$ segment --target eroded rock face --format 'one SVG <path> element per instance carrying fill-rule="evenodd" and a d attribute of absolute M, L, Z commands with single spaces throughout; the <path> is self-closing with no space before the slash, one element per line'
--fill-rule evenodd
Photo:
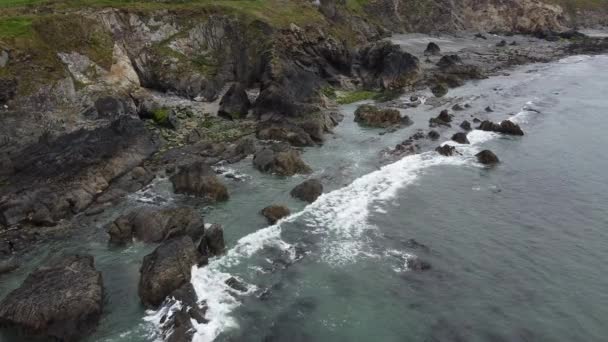
<path fill-rule="evenodd" d="M 253 160 L 253 165 L 262 172 L 268 173 L 272 173 L 283 176 L 291 176 L 295 174 L 306 174 L 312 172 L 311 168 L 302 160 L 298 152 L 295 150 L 278 145 L 273 145 L 273 146 L 260 149 L 255 154 Z"/>
<path fill-rule="evenodd" d="M 120 244 L 131 242 L 133 238 L 147 243 L 163 241 L 173 237 L 185 235 L 190 236 L 193 240 L 197 240 L 204 232 L 204 226 L 203 219 L 197 211 L 191 208 L 182 208 L 160 209 L 148 207 L 139 208 L 128 214 L 119 217 L 109 226 L 108 231 L 110 238 L 110 242 Z"/>
<path fill-rule="evenodd" d="M 165 299 L 171 293 L 190 281 L 192 266 L 198 264 L 201 257 L 190 237 L 186 236 L 182 236 L 165 241 L 152 252 L 144 257 L 140 272 L 140 279 L 138 288 L 139 296 L 143 304 L 148 307 L 155 308 L 159 306 Z"/>
<path fill-rule="evenodd" d="M 0 188 L 0 223 L 8 226 L 23 222 L 39 225 L 53 225 L 59 220 L 82 211 L 88 207 L 97 195 L 108 188 L 111 181 L 139 165 L 157 149 L 157 145 L 139 120 L 127 117 L 122 117 L 108 126 L 89 131 L 81 130 L 54 139 L 50 138 L 43 139 L 21 151 L 18 158 L 12 159 L 15 176 L 11 180 L 11 185 Z"/>
<path fill-rule="evenodd" d="M 360 50 L 355 63 L 355 69 L 366 86 L 373 87 L 380 87 L 384 89 L 398 89 L 412 85 L 419 78 L 421 73 L 418 58 L 402 50 L 399 46 L 386 41 L 381 41 L 367 45 Z"/>
<path fill-rule="evenodd" d="M 323 186 L 321 182 L 317 179 L 309 179 L 294 187 L 290 193 L 292 197 L 311 203 L 315 201 L 323 192 Z"/>
<path fill-rule="evenodd" d="M 226 201 L 229 197 L 227 189 L 223 183 L 218 179 L 212 169 L 207 165 L 202 162 L 197 162 L 180 167 L 180 170 L 173 176 L 170 179 L 173 184 L 175 193 L 180 193 L 189 194 L 201 197 L 213 202 L 220 201 Z"/>
<path fill-rule="evenodd" d="M 290 215 L 290 210 L 286 206 L 280 205 L 272 205 L 262 209 L 261 214 L 267 218 L 269 224 L 273 224 L 275 223 L 282 218 Z"/>
<path fill-rule="evenodd" d="M 478 129 L 486 131 L 491 131 L 504 134 L 522 136 L 524 135 L 524 133 L 520 126 L 516 124 L 509 120 L 504 120 L 499 124 L 486 120 L 480 123 Z"/>
<path fill-rule="evenodd" d="M 222 98 L 220 102 L 220 106 L 218 112 L 218 116 L 233 120 L 236 119 L 244 118 L 247 114 L 251 106 L 245 87 L 240 83 L 238 84 L 233 84 Z"/>
<path fill-rule="evenodd" d="M 34 334 L 64 341 L 74 341 L 84 337 L 94 330 L 101 316 L 103 307 L 103 287 L 101 273 L 95 270 L 93 257 L 88 255 L 71 255 L 52 260 L 37 269 L 28 276 L 20 287 L 9 294 L 0 304 L 0 324 L 18 328 L 29 334 Z"/>
<path fill-rule="evenodd" d="M 383 108 L 379 108 L 372 105 L 361 105 L 355 112 L 355 121 L 372 127 L 384 127 L 384 128 L 396 125 L 406 125 L 411 124 L 411 120 L 406 116 L 402 117 L 399 111 L 395 109 Z"/>

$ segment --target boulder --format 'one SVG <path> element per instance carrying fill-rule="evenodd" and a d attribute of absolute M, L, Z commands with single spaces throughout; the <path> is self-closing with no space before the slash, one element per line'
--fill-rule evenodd
<path fill-rule="evenodd" d="M 468 139 L 467 138 L 467 133 L 459 132 L 453 135 L 451 139 L 456 142 L 462 144 L 468 144 L 470 143 Z"/>
<path fill-rule="evenodd" d="M 438 61 L 437 66 L 441 68 L 441 69 L 445 69 L 451 67 L 455 65 L 462 64 L 462 60 L 461 59 L 458 55 L 452 54 L 454 55 L 448 55 L 442 56 L 440 60 Z"/>
<path fill-rule="evenodd" d="M 436 131 L 434 130 L 432 130 L 428 132 L 427 137 L 432 140 L 436 140 L 440 138 L 440 134 Z"/>
<path fill-rule="evenodd" d="M 500 42 L 495 45 L 498 47 L 503 47 L 507 46 L 507 44 L 506 40 L 501 40 Z"/>
<path fill-rule="evenodd" d="M 447 126 L 449 127 L 451 126 L 450 122 L 452 121 L 452 117 L 451 116 L 447 110 L 442 110 L 438 116 L 429 120 L 429 123 L 430 127 L 435 127 L 441 125 Z"/>
<path fill-rule="evenodd" d="M 512 135 L 523 136 L 524 134 L 519 125 L 516 124 L 509 120 L 504 120 L 499 124 L 486 120 L 481 122 L 478 129 L 486 131 L 491 131 L 504 134 Z"/>
<path fill-rule="evenodd" d="M 440 146 L 435 149 L 435 151 L 444 156 L 451 156 L 453 155 L 455 151 L 455 147 L 450 145 L 445 144 L 441 146 Z"/>
<path fill-rule="evenodd" d="M 424 52 L 424 54 L 425 56 L 438 55 L 442 52 L 441 51 L 439 47 L 436 43 L 432 42 L 429 42 Z"/>
<path fill-rule="evenodd" d="M 222 98 L 219 104 L 218 116 L 233 120 L 246 117 L 251 106 L 251 104 L 244 85 L 237 83 L 238 84 L 233 84 Z"/>
<path fill-rule="evenodd" d="M 94 330 L 101 316 L 103 307 L 103 286 L 101 273 L 95 270 L 93 257 L 89 255 L 71 255 L 51 260 L 28 275 L 20 287 L 10 292 L 0 304 L 0 325 L 17 328 L 28 334 L 40 335 L 52 340 L 73 341 L 83 338 Z"/>
<path fill-rule="evenodd" d="M 165 241 L 152 252 L 144 257 L 140 272 L 140 279 L 138 288 L 139 296 L 143 304 L 147 307 L 156 308 L 164 301 L 167 296 L 180 287 L 190 281 L 192 266 L 198 264 L 201 257 L 196 248 L 191 238 L 187 236 L 182 236 Z"/>
<path fill-rule="evenodd" d="M 279 220 L 282 218 L 290 215 L 290 210 L 286 206 L 280 205 L 273 205 L 263 208 L 261 214 L 266 217 L 269 223 L 270 224 L 274 224 Z"/>
<path fill-rule="evenodd" d="M 253 164 L 259 171 L 267 173 L 272 173 L 283 176 L 291 176 L 295 174 L 304 174 L 312 172 L 311 168 L 303 161 L 297 151 L 289 148 L 285 148 L 278 145 L 274 145 L 270 147 L 263 148 L 256 152 L 253 159 Z"/>
<path fill-rule="evenodd" d="M 204 224 L 201 215 L 195 210 L 191 208 L 180 208 L 158 209 L 148 207 L 144 207 L 122 216 L 118 217 L 109 227 L 108 232 L 110 236 L 110 242 L 115 243 L 126 243 L 132 241 L 133 238 L 148 243 L 157 242 L 161 242 L 172 237 L 185 235 L 189 236 L 194 240 L 198 240 L 204 231 Z"/>
<path fill-rule="evenodd" d="M 175 193 L 189 194 L 201 197 L 213 202 L 220 201 L 226 201 L 229 197 L 227 189 L 223 183 L 218 179 L 212 169 L 204 163 L 199 161 L 191 164 L 180 167 L 179 171 L 173 176 L 170 179 L 173 184 Z"/>
<path fill-rule="evenodd" d="M 177 310 L 168 312 L 160 319 L 160 325 L 162 341 L 171 342 L 182 342 L 191 341 L 195 331 L 193 321 L 199 324 L 209 323 L 205 318 L 206 306 L 198 306 L 196 293 L 191 283 L 187 282 L 168 296 L 163 304 L 164 307 L 177 307 Z M 176 305 L 179 301 L 179 306 Z"/>
<path fill-rule="evenodd" d="M 448 94 L 448 88 L 446 84 L 442 83 L 438 83 L 429 89 L 431 90 L 431 91 L 435 97 L 442 97 Z"/>
<path fill-rule="evenodd" d="M 472 130 L 471 123 L 469 121 L 465 120 L 460 124 L 460 126 L 461 128 L 466 131 L 470 131 Z"/>
<path fill-rule="evenodd" d="M 295 187 L 291 190 L 290 195 L 295 198 L 311 203 L 315 201 L 323 192 L 323 186 L 318 179 L 310 179 L 303 182 Z"/>
<path fill-rule="evenodd" d="M 312 146 L 315 144 L 309 133 L 306 132 L 303 128 L 291 123 L 283 121 L 278 122 L 274 121 L 266 121 L 258 124 L 256 135 L 258 139 L 265 140 L 283 141 L 297 147 Z"/>
<path fill-rule="evenodd" d="M 400 113 L 398 110 L 385 108 L 381 109 L 372 105 L 363 105 L 358 107 L 355 113 L 355 122 L 361 123 L 373 127 L 382 127 L 384 128 L 396 125 L 406 124 L 411 124 L 410 118 L 406 116 L 402 118 Z"/>
<path fill-rule="evenodd" d="M 397 89 L 412 85 L 419 79 L 421 72 L 418 58 L 402 50 L 399 46 L 388 41 L 379 41 L 370 44 L 364 47 L 359 51 L 355 64 L 355 69 L 359 76 L 362 80 L 364 85 L 371 88 L 380 87 L 384 89 Z"/>
<path fill-rule="evenodd" d="M 484 150 L 474 155 L 476 156 L 478 161 L 482 164 L 489 165 L 499 163 L 499 159 L 498 158 L 494 153 L 489 150 Z"/>
<path fill-rule="evenodd" d="M 210 257 L 217 256 L 223 254 L 225 250 L 225 243 L 223 235 L 223 227 L 219 224 L 213 224 L 209 227 L 208 227 L 200 242 L 198 247 L 198 251 L 205 260 L 204 261 Z"/>

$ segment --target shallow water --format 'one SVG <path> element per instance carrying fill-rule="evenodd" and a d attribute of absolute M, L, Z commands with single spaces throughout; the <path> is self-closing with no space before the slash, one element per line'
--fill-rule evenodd
<path fill-rule="evenodd" d="M 308 148 L 303 156 L 324 184 L 327 192 L 309 207 L 290 198 L 289 190 L 305 178 L 301 176 L 282 178 L 261 174 L 252 168 L 250 158 L 229 167 L 246 178 L 242 182 L 226 179 L 232 199 L 218 207 L 204 207 L 193 198 L 172 195 L 167 180 L 158 180 L 149 190 L 132 196 L 122 207 L 102 215 L 71 242 L 53 243 L 11 278 L 0 278 L 0 296 L 17 286 L 30 269 L 49 252 L 64 250 L 86 251 L 96 256 L 96 266 L 103 272 L 107 301 L 104 316 L 91 341 L 154 341 L 154 312 L 145 313 L 137 297 L 138 270 L 142 257 L 155 246 L 134 245 L 125 249 L 109 249 L 103 226 L 114 217 L 153 196 L 164 198 L 166 205 L 182 204 L 198 206 L 208 222 L 223 223 L 229 252 L 206 267 L 193 270 L 193 282 L 200 300 L 208 301 L 210 324 L 199 325 L 195 341 L 371 341 L 520 341 L 604 341 L 608 330 L 603 322 L 608 315 L 608 267 L 604 262 L 608 257 L 608 160 L 602 144 L 608 125 L 602 116 L 607 112 L 608 56 L 592 57 L 572 57 L 556 63 L 529 66 L 512 71 L 510 75 L 470 83 L 449 93 L 472 106 L 462 115 L 501 120 L 509 117 L 521 124 L 527 135 L 514 138 L 476 131 L 470 134 L 471 146 L 457 146 L 463 156 L 448 158 L 430 152 L 408 157 L 384 166 L 378 152 L 407 138 L 441 110 L 426 105 L 405 111 L 415 122 L 414 126 L 380 136 L 380 130 L 361 128 L 351 120 L 356 104 L 342 107 L 346 117 L 321 148 Z M 267 227 L 258 210 L 272 203 L 286 203 L 296 214 L 276 226 Z M 487 170 L 476 163 L 472 154 L 484 148 L 492 149 L 503 163 Z M 434 268 L 423 273 L 406 269 L 406 259 L 416 256 L 430 262 Z M 250 286 L 247 294 L 231 293 L 223 281 L 233 275 Z M 429 248 L 417 248 L 407 241 L 413 238 Z M 1 335 L 2 342 L 20 340 Z M 491 114 L 482 110 L 489 105 L 496 110 Z M 444 139 L 457 129 L 453 129 L 442 132 Z"/>

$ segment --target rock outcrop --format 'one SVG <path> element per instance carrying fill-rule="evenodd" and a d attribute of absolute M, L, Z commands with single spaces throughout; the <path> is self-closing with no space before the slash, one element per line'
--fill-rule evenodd
<path fill-rule="evenodd" d="M 355 121 L 362 124 L 373 127 L 381 127 L 385 128 L 391 126 L 408 125 L 412 123 L 408 116 L 404 116 L 402 117 L 399 111 L 395 109 L 385 108 L 381 108 L 371 105 L 361 105 L 355 112 Z"/>
<path fill-rule="evenodd" d="M 516 124 L 509 120 L 504 120 L 499 124 L 486 120 L 480 123 L 478 129 L 486 131 L 490 131 L 510 135 L 523 136 L 524 134 L 520 126 Z"/>
<path fill-rule="evenodd" d="M 52 260 L 37 269 L 28 276 L 20 287 L 10 293 L 0 304 L 0 325 L 18 328 L 28 334 L 40 335 L 50 339 L 65 341 L 76 341 L 86 336 L 94 330 L 101 316 L 103 307 L 103 287 L 101 273 L 95 270 L 93 257 L 88 255 L 71 255 Z"/>
<path fill-rule="evenodd" d="M 222 98 L 219 105 L 218 115 L 231 120 L 243 118 L 247 115 L 251 105 L 245 87 L 241 84 L 233 84 Z"/>
<path fill-rule="evenodd" d="M 269 224 L 274 224 L 279 220 L 282 218 L 290 215 L 290 210 L 286 206 L 280 205 L 271 205 L 261 210 L 261 214 L 265 217 L 267 218 Z"/>
<path fill-rule="evenodd" d="M 202 162 L 196 162 L 191 164 L 181 166 L 176 174 L 170 178 L 176 193 L 180 193 L 193 195 L 201 197 L 211 202 L 224 201 L 228 200 L 229 196 L 226 186 L 219 180 L 211 168 L 206 164 Z"/>
<path fill-rule="evenodd" d="M 262 148 L 255 153 L 253 160 L 253 164 L 255 168 L 262 172 L 275 174 L 283 176 L 291 176 L 295 174 L 306 174 L 312 172 L 311 168 L 302 160 L 299 154 L 296 150 L 280 145 L 272 145 L 272 146 Z"/>
<path fill-rule="evenodd" d="M 292 189 L 290 193 L 292 197 L 311 203 L 315 201 L 323 192 L 323 186 L 321 182 L 317 179 L 310 179 L 303 182 Z"/>
<path fill-rule="evenodd" d="M 354 63 L 354 68 L 356 72 L 362 80 L 363 84 L 371 88 L 379 87 L 383 89 L 398 89 L 413 85 L 419 78 L 421 74 L 418 58 L 402 50 L 399 46 L 386 41 L 379 41 L 381 42 L 372 43 L 364 47 L 360 50 Z"/>
<path fill-rule="evenodd" d="M 475 155 L 477 159 L 481 164 L 490 165 L 494 164 L 499 163 L 499 159 L 498 158 L 492 151 L 488 150 L 483 150 Z"/>

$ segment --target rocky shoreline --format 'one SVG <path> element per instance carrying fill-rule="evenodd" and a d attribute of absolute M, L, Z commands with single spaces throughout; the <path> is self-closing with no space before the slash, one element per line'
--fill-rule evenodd
<path fill-rule="evenodd" d="M 112 52 L 109 69 L 82 51 L 58 54 L 70 77 L 27 96 L 13 78 L 0 79 L 1 128 L 0 155 L 0 278 L 18 268 L 22 257 L 51 239 L 66 239 L 90 219 L 119 205 L 128 196 L 161 177 L 170 179 L 174 192 L 194 196 L 211 205 L 230 200 L 230 194 L 218 174 L 218 168 L 250 157 L 256 170 L 279 177 L 313 173 L 311 168 L 301 157 L 301 149 L 320 146 L 342 118 L 337 104 L 376 98 L 376 103 L 360 106 L 354 118 L 360 125 L 383 128 L 383 134 L 394 132 L 412 123 L 402 111 L 426 103 L 438 108 L 449 103 L 448 93 L 466 82 L 508 73 L 510 67 L 527 63 L 548 62 L 573 54 L 607 52 L 607 38 L 591 38 L 571 30 L 554 31 L 553 22 L 525 35 L 508 32 L 461 32 L 449 35 L 381 38 L 387 34 L 379 25 L 361 24 L 358 42 L 352 47 L 323 28 L 293 24 L 278 30 L 258 22 L 245 24 L 220 14 L 198 24 L 196 16 L 188 25 L 180 25 L 178 13 L 159 23 L 156 15 L 148 17 L 115 10 L 103 10 L 100 22 L 88 22 L 93 13 L 83 14 L 96 35 L 108 33 Z M 141 261 L 139 296 L 144 307 L 155 309 L 174 300 L 182 303 L 180 311 L 161 319 L 166 341 L 186 341 L 192 336 L 192 320 L 205 324 L 205 306 L 197 302 L 190 280 L 192 266 L 204 266 L 210 258 L 220 256 L 226 249 L 220 224 L 205 224 L 197 211 L 182 206 L 126 212 L 106 224 L 109 245 L 127 245 L 137 240 L 157 247 Z M 48 260 L 0 303 L 0 325 L 67 341 L 79 339 L 93 331 L 103 311 L 103 281 L 91 255 L 66 255 Z M 473 128 L 505 134 L 524 135 L 520 127 L 507 120 L 497 123 L 462 114 L 467 103 L 455 103 L 450 111 L 443 111 L 429 121 L 429 130 L 417 132 L 393 148 L 382 151 L 388 161 L 432 149 L 447 157 L 459 152 L 455 147 L 435 145 L 442 136 L 467 145 L 467 132 Z M 293 189 L 290 196 L 311 203 L 324 192 L 322 182 L 312 177 Z M 260 210 L 272 225 L 291 211 L 281 203 L 266 203 Z M 29 62 L 20 51 L 8 49 L 6 67 Z M 500 158 L 486 150 L 476 155 L 481 164 L 498 164 Z M 255 44 L 270 41 L 252 34 L 272 36 L 272 46 L 261 52 Z M 175 51 L 202 59 L 216 57 L 213 62 L 177 57 Z M 235 278 L 228 285 L 236 291 L 247 291 Z M 230 57 L 219 63 L 218 54 Z M 428 270 L 428 264 L 411 267 Z"/>

